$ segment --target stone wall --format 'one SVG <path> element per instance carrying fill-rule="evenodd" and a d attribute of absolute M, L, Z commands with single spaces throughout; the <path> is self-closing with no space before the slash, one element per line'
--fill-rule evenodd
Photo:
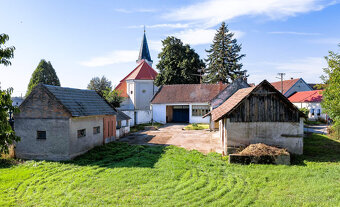
<path fill-rule="evenodd" d="M 15 129 L 16 135 L 22 139 L 16 145 L 16 155 L 18 158 L 27 159 L 52 160 L 65 160 L 70 159 L 69 154 L 69 119 L 36 119 L 15 118 Z M 37 139 L 37 131 L 46 131 L 46 139 Z"/>
<path fill-rule="evenodd" d="M 20 113 L 19 114 L 15 114 L 15 119 L 20 118 L 36 118 L 40 119 L 47 118 L 68 118 L 71 116 L 68 112 L 64 107 L 64 106 L 59 103 L 45 88 L 41 86 L 37 86 L 19 107 L 20 111 Z"/>
<path fill-rule="evenodd" d="M 76 117 L 70 119 L 69 128 L 69 152 L 71 158 L 84 153 L 96 146 L 102 145 L 103 143 L 103 116 L 89 116 L 87 117 L 80 117 L 76 118 Z M 84 137 L 79 137 L 78 139 L 78 133 L 77 135 L 78 130 L 82 130 L 80 129 L 86 129 L 86 136 Z M 94 134 L 93 129 L 93 127 L 97 127 L 99 126 L 100 128 L 100 133 L 96 134 Z M 114 130 L 116 130 L 116 128 L 114 125 Z"/>
<path fill-rule="evenodd" d="M 291 153 L 296 154 L 303 154 L 303 119 L 300 120 L 300 122 L 230 122 L 229 117 L 228 119 L 224 119 L 226 132 L 225 133 L 227 140 L 226 144 L 228 148 L 240 147 L 240 146 L 244 147 L 250 145 L 248 144 L 263 143 L 269 145 L 285 148 Z"/>

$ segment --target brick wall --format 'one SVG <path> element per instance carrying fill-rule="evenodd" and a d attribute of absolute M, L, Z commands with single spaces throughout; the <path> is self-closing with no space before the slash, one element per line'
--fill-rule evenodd
<path fill-rule="evenodd" d="M 16 113 L 14 118 L 37 118 L 41 119 L 48 118 L 69 118 L 70 116 L 69 112 L 56 100 L 55 99 L 46 89 L 41 86 L 37 86 L 25 100 L 21 105 L 19 108 L 21 112 L 17 114 Z"/>

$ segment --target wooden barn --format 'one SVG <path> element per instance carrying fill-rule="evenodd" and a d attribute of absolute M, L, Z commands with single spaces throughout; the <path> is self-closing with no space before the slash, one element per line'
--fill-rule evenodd
<path fill-rule="evenodd" d="M 221 141 L 224 155 L 234 152 L 238 147 L 245 147 L 250 144 L 259 143 L 285 148 L 290 152 L 296 154 L 303 154 L 303 113 L 267 81 L 263 80 L 259 85 L 252 87 L 240 89 L 236 92 L 222 104 L 211 112 L 213 122 L 219 121 L 219 125 Z"/>

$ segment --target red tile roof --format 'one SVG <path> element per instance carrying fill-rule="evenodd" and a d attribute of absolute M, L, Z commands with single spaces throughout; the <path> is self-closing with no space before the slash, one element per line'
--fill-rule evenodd
<path fill-rule="evenodd" d="M 286 80 L 283 81 L 283 94 L 289 90 L 296 82 L 300 80 L 300 78 L 296 79 Z M 274 89 L 278 89 L 276 90 L 281 91 L 281 81 L 277 81 L 279 82 L 273 82 L 270 84 L 276 88 Z"/>
<path fill-rule="evenodd" d="M 162 86 L 154 97 L 151 102 L 152 104 L 175 103 L 201 103 L 208 102 L 227 86 L 227 84 L 176 84 L 174 85 L 166 85 Z"/>
<path fill-rule="evenodd" d="M 212 118 L 213 121 L 217 121 L 234 108 L 245 98 L 257 87 L 254 86 L 252 87 L 240 89 L 236 92 L 228 99 L 222 104 L 211 112 Z"/>
<path fill-rule="evenodd" d="M 126 97 L 128 97 L 127 93 L 127 89 L 126 80 L 155 80 L 156 77 L 158 73 L 144 60 L 142 60 L 139 65 L 124 78 L 120 81 L 120 83 L 116 86 L 115 90 L 121 91 L 121 96 Z"/>
<path fill-rule="evenodd" d="M 311 91 L 306 91 L 298 92 L 294 94 L 288 98 L 292 103 L 296 103 L 313 102 L 321 102 L 323 97 L 322 92 L 324 90 L 315 90 Z"/>

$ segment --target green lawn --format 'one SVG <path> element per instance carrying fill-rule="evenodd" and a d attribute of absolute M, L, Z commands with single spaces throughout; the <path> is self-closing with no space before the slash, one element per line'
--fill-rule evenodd
<path fill-rule="evenodd" d="M 320 135 L 314 135 L 305 139 L 305 155 L 294 157 L 294 165 L 290 166 L 258 165 L 250 165 L 246 166 L 229 164 L 216 153 L 211 153 L 206 156 L 196 151 L 188 151 L 184 149 L 172 146 L 132 146 L 122 143 L 111 143 L 105 146 L 97 148 L 71 162 L 64 162 L 28 161 L 22 164 L 13 164 L 7 160 L 1 160 L 0 165 L 0 206 L 113 206 L 117 205 L 126 206 L 266 206 L 340 206 L 340 142 L 332 140 Z"/>
<path fill-rule="evenodd" d="M 183 128 L 186 130 L 198 130 L 209 129 L 209 124 L 190 124 L 185 127 Z"/>
<path fill-rule="evenodd" d="M 149 126 L 153 126 L 157 128 L 161 127 L 162 125 L 163 127 L 163 124 L 156 122 L 152 123 L 154 124 L 149 123 L 141 124 L 136 125 L 132 127 L 130 127 L 130 132 L 132 133 L 144 130 L 145 128 L 145 127 Z"/>

